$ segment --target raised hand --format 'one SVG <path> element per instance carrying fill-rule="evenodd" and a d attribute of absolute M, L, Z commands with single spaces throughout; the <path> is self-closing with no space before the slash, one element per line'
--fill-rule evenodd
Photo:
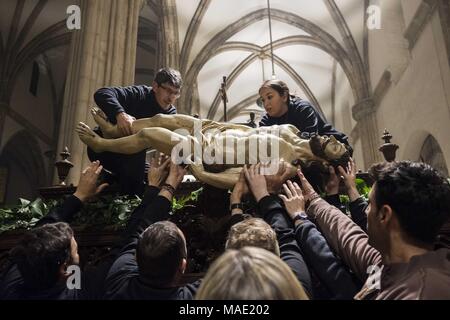
<path fill-rule="evenodd" d="M 109 185 L 106 183 L 101 184 L 103 185 L 97 186 L 97 182 L 99 175 L 104 167 L 101 166 L 99 161 L 93 161 L 88 167 L 84 169 L 81 175 L 76 191 L 74 195 L 83 202 L 84 202 L 95 196 L 100 193 L 104 189 Z"/>
<path fill-rule="evenodd" d="M 251 165 L 248 169 L 245 165 L 243 169 L 249 187 L 253 194 L 256 200 L 259 201 L 263 198 L 269 194 L 267 187 L 265 176 L 260 173 L 261 164 Z"/>
<path fill-rule="evenodd" d="M 158 157 L 153 157 L 151 160 L 150 168 L 148 172 L 148 184 L 151 186 L 160 187 L 167 177 L 169 173 L 170 158 Z"/>
<path fill-rule="evenodd" d="M 300 168 L 299 168 L 297 172 L 298 177 L 300 178 L 302 192 L 307 203 L 308 202 L 316 198 L 320 197 L 316 192 L 304 175 Z"/>
<path fill-rule="evenodd" d="M 235 185 L 233 189 L 232 193 L 230 197 L 230 202 L 231 204 L 236 203 L 240 203 L 242 199 L 243 196 L 249 193 L 249 188 L 246 181 L 245 174 L 244 170 L 242 170 L 239 177 L 238 181 Z"/>
<path fill-rule="evenodd" d="M 335 195 L 339 193 L 339 189 L 340 179 L 336 173 L 334 168 L 333 166 L 329 166 L 329 179 L 326 185 L 325 186 L 325 190 L 328 196 L 329 195 Z"/>
<path fill-rule="evenodd" d="M 339 172 L 343 178 L 345 186 L 346 186 L 349 197 L 352 202 L 356 200 L 360 197 L 360 195 L 356 187 L 356 166 L 353 159 L 351 158 L 347 165 L 346 169 L 345 170 L 340 165 L 338 168 Z"/>
<path fill-rule="evenodd" d="M 171 186 L 175 189 L 177 188 L 182 181 L 184 176 L 187 172 L 187 166 L 177 165 L 172 162 L 171 161 L 170 166 L 169 174 L 165 182 L 165 183 L 170 185 Z"/>
<path fill-rule="evenodd" d="M 283 186 L 284 191 L 286 195 L 280 195 L 280 197 L 283 201 L 285 205 L 287 211 L 292 220 L 295 217 L 297 213 L 305 211 L 305 199 L 303 193 L 301 189 L 297 183 L 292 183 L 289 179 Z"/>
<path fill-rule="evenodd" d="M 283 161 L 279 163 L 278 171 L 276 174 L 272 175 L 267 175 L 265 176 L 267 185 L 267 189 L 269 193 L 276 194 L 278 194 L 281 190 L 283 183 L 285 183 L 288 179 L 293 177 L 295 175 L 295 171 L 291 170 L 287 165 L 286 162 Z"/>

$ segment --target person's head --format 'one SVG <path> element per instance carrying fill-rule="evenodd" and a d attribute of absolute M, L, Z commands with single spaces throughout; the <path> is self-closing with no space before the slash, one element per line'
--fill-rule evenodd
<path fill-rule="evenodd" d="M 275 255 L 265 249 L 253 247 L 245 247 L 238 250 L 228 250 L 213 263 L 208 270 L 196 295 L 196 299 L 201 300 L 305 300 L 308 298 L 303 288 L 288 265 Z"/>
<path fill-rule="evenodd" d="M 77 265 L 79 260 L 77 244 L 74 238 L 72 228 L 66 223 L 61 222 L 57 223 L 44 225 L 31 230 L 26 233 L 15 248 L 11 252 L 11 257 L 16 264 L 24 280 L 25 288 L 32 290 L 43 290 L 51 288 L 61 280 L 66 279 L 69 275 L 66 271 L 67 267 L 71 265 Z"/>
<path fill-rule="evenodd" d="M 274 117 L 279 117 L 285 114 L 288 110 L 289 100 L 290 98 L 289 89 L 284 81 L 278 80 L 268 80 L 263 83 L 259 90 L 259 94 L 265 110 L 269 116 Z"/>
<path fill-rule="evenodd" d="M 236 224 L 231 227 L 226 242 L 226 249 L 239 249 L 246 246 L 260 247 L 280 256 L 279 246 L 276 234 L 269 224 L 267 224 L 264 220 L 257 218 L 250 218 Z"/>
<path fill-rule="evenodd" d="M 432 247 L 440 228 L 449 219 L 450 205 L 450 186 L 447 180 L 428 164 L 406 161 L 385 163 L 374 165 L 369 171 L 375 182 L 369 196 L 369 205 L 366 211 L 368 218 L 368 227 L 369 243 L 382 253 L 386 253 L 394 239 L 415 246 L 426 248 Z"/>
<path fill-rule="evenodd" d="M 184 273 L 186 267 L 187 251 L 185 238 L 182 232 L 174 223 L 167 221 L 162 221 L 150 225 L 142 234 L 138 242 L 136 257 L 140 275 L 147 283 L 156 287 L 167 287 L 173 285 L 176 281 L 178 276 Z"/>
<path fill-rule="evenodd" d="M 163 68 L 158 71 L 153 82 L 152 86 L 155 93 L 155 96 L 158 103 L 163 109 L 168 109 L 179 98 L 182 85 L 182 79 L 179 71 L 169 68 Z"/>

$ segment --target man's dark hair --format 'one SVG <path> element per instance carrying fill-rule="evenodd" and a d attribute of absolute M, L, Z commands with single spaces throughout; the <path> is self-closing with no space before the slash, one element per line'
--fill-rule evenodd
<path fill-rule="evenodd" d="M 29 290 L 43 290 L 51 288 L 57 283 L 59 276 L 59 270 L 60 266 L 71 259 L 71 240 L 73 236 L 73 231 L 67 223 L 59 222 L 60 223 L 47 224 L 28 231 L 22 238 L 19 243 L 11 252 L 12 261 L 16 264 L 24 280 L 25 288 Z"/>
<path fill-rule="evenodd" d="M 176 88 L 181 88 L 182 86 L 182 80 L 180 72 L 176 70 L 169 68 L 161 68 L 157 73 L 154 80 L 158 85 L 163 85 L 161 84 L 167 83 L 172 86 Z"/>
<path fill-rule="evenodd" d="M 182 259 L 187 257 L 186 246 L 185 240 L 178 228 L 174 223 L 167 221 L 162 221 L 150 225 L 142 234 L 139 240 L 136 255 L 140 275 L 150 284 L 155 286 L 164 287 L 172 284 L 177 271 L 180 266 Z"/>
<path fill-rule="evenodd" d="M 428 244 L 432 244 L 443 224 L 449 219 L 450 205 L 450 187 L 449 182 L 445 178 L 429 165 L 422 163 L 417 163 L 409 161 L 377 164 L 372 167 L 369 172 L 375 182 L 375 199 L 377 208 L 381 208 L 384 205 L 389 205 L 394 211 L 404 232 L 413 239 Z"/>

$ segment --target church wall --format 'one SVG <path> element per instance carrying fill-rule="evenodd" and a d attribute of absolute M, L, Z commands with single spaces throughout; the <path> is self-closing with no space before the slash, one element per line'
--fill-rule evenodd
<path fill-rule="evenodd" d="M 405 20 L 405 24 L 408 25 L 410 24 L 417 10 L 422 2 L 422 0 L 401 0 L 401 3 L 404 15 Z M 386 1 L 392 1 L 390 0 L 383 0 Z"/>
<path fill-rule="evenodd" d="M 415 46 L 412 50 L 410 60 L 403 74 L 397 83 L 393 82 L 386 95 L 381 102 L 377 112 L 377 119 L 381 130 L 387 127 L 394 137 L 393 142 L 400 145 L 400 149 L 397 155 L 398 160 L 408 159 L 418 160 L 421 147 L 427 135 L 431 134 L 435 137 L 441 147 L 448 167 L 450 163 L 450 145 L 447 140 L 450 135 L 450 128 L 448 124 L 450 119 L 449 104 L 449 82 L 448 78 L 449 68 L 443 48 L 443 38 L 437 11 L 435 12 L 431 22 L 427 24 L 423 32 L 419 37 Z M 382 48 L 377 50 L 380 59 L 384 56 Z"/>
<path fill-rule="evenodd" d="M 16 112 L 31 122 L 42 132 L 50 138 L 53 134 L 53 102 L 51 96 L 50 82 L 45 69 L 40 68 L 40 72 L 37 90 L 37 97 L 33 96 L 29 90 L 32 71 L 33 63 L 29 63 L 23 70 L 16 81 L 11 98 L 10 107 Z"/>
<path fill-rule="evenodd" d="M 7 116 L 5 120 L 4 131 L 3 129 L 2 136 L 0 150 L 0 154 L 2 153 L 5 146 L 12 137 L 18 132 L 23 129 L 24 129 L 24 127 L 18 123 L 8 116 Z"/>

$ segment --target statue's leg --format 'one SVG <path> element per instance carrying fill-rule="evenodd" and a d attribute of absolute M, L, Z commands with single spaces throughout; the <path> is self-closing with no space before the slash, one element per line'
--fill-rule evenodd
<path fill-rule="evenodd" d="M 189 116 L 176 114 L 172 115 L 158 114 L 150 118 L 136 119 L 132 125 L 132 133 L 138 133 L 141 129 L 158 127 L 165 128 L 172 131 L 179 129 L 185 129 L 192 133 L 196 122 L 201 130 L 201 120 Z M 117 126 L 109 122 L 108 121 L 106 116 L 103 111 L 97 108 L 92 108 L 91 113 L 95 121 L 100 127 L 105 138 L 118 138 L 123 137 L 123 135 Z"/>
<path fill-rule="evenodd" d="M 132 129 L 133 133 L 137 133 L 142 129 L 152 127 L 159 127 L 167 129 L 173 131 L 179 129 L 187 129 L 192 135 L 196 122 L 200 130 L 201 126 L 202 120 L 190 116 L 178 114 L 168 115 L 162 114 L 158 114 L 150 118 L 140 119 L 133 122 Z"/>
<path fill-rule="evenodd" d="M 77 126 L 76 130 L 81 140 L 95 152 L 102 152 L 107 151 L 125 154 L 134 154 L 150 147 L 153 147 L 166 154 L 170 154 L 173 147 L 183 141 L 187 141 L 188 137 L 185 137 L 164 128 L 145 128 L 136 134 L 129 136 L 116 139 L 105 139 L 100 137 L 85 124 L 81 122 Z"/>

